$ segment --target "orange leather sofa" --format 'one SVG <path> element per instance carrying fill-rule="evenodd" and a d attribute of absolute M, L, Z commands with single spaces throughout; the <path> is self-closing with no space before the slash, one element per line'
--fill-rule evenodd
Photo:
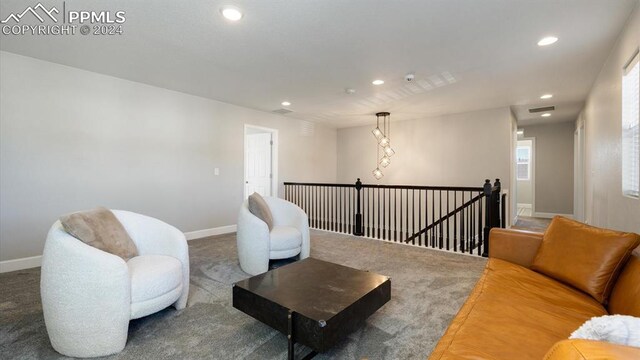
<path fill-rule="evenodd" d="M 634 251 L 618 276 L 606 307 L 585 293 L 542 274 L 529 269 L 543 239 L 543 234 L 516 230 L 492 229 L 490 235 L 490 257 L 483 274 L 465 303 L 448 328 L 431 355 L 429 360 L 468 359 L 568 359 L 640 359 L 640 348 L 612 344 L 598 341 L 578 340 L 568 340 L 570 334 L 590 318 L 610 314 L 622 314 L 640 317 L 640 247 Z"/>

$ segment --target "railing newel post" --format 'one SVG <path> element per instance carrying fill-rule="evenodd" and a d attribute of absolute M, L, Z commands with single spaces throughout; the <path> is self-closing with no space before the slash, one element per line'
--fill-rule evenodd
<path fill-rule="evenodd" d="M 492 186 L 490 180 L 486 179 L 483 187 L 483 191 L 485 199 L 485 213 L 484 236 L 484 240 L 482 256 L 484 257 L 488 257 L 489 241 L 489 233 L 491 228 L 492 210 Z"/>
<path fill-rule="evenodd" d="M 361 195 L 362 183 L 359 177 L 355 183 L 356 195 L 356 204 L 355 225 L 353 234 L 357 236 L 364 236 L 362 220 L 361 205 Z"/>

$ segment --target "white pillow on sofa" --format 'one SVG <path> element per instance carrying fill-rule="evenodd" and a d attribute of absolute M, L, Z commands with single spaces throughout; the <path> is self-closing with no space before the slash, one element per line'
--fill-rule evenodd
<path fill-rule="evenodd" d="M 631 316 L 621 315 L 606 315 L 608 316 L 594 317 L 587 321 L 571 334 L 570 339 L 580 339 L 604 341 L 612 343 L 636 347 L 640 347 L 640 318 Z"/>

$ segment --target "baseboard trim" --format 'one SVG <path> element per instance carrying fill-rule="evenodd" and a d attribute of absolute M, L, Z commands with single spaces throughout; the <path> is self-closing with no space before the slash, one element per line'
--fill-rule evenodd
<path fill-rule="evenodd" d="M 0 273 L 22 270 L 32 268 L 39 267 L 41 266 L 42 256 L 34 256 L 30 257 L 8 260 L 4 261 L 0 261 Z"/>
<path fill-rule="evenodd" d="M 237 227 L 234 223 L 234 225 L 230 225 L 212 228 L 194 231 L 185 233 L 186 240 L 193 240 L 218 235 L 233 233 L 237 231 Z"/>
<path fill-rule="evenodd" d="M 574 214 L 566 214 L 552 213 L 538 212 L 534 212 L 532 215 L 532 217 L 544 218 L 548 218 L 550 219 L 557 215 L 573 219 Z"/>
<path fill-rule="evenodd" d="M 0 262 L 0 273 L 22 270 L 41 266 L 42 255 L 37 256 L 1 261 Z M 237 231 L 237 225 L 228 225 L 219 227 L 189 232 L 185 233 L 185 238 L 188 240 L 193 240 L 218 235 L 232 233 Z"/>

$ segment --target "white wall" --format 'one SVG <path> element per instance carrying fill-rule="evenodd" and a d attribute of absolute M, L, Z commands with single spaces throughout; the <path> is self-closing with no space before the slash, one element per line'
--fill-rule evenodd
<path fill-rule="evenodd" d="M 581 118 L 585 125 L 585 183 L 586 197 L 585 201 L 586 219 L 589 223 L 599 226 L 640 233 L 640 200 L 622 196 L 621 172 L 621 79 L 623 67 L 640 45 L 640 5 L 637 5 L 619 38 L 588 96 Z"/>
<path fill-rule="evenodd" d="M 304 122 L 211 100 L 0 51 L 0 259 L 5 260 L 41 255 L 47 229 L 61 214 L 102 205 L 107 207 L 131 210 L 162 219 L 186 232 L 234 224 L 243 195 L 243 135 L 245 123 L 279 129 L 279 181 L 315 181 L 336 182 L 336 130 L 316 125 L 314 135 L 302 136 L 301 128 Z M 214 167 L 220 168 L 220 176 L 214 176 Z M 215 86 L 215 79 L 209 79 L 211 86 Z"/>
<path fill-rule="evenodd" d="M 376 163 L 376 141 L 371 132 L 371 126 L 338 129 L 338 182 L 352 183 L 359 177 L 366 183 L 436 185 L 467 186 L 481 186 L 486 178 L 493 179 L 500 178 L 504 189 L 508 189 L 510 184 L 511 132 L 511 113 L 509 108 L 499 108 L 416 120 L 391 122 L 391 144 L 396 152 L 389 167 L 383 170 L 384 176 L 380 181 L 376 181 L 372 174 Z"/>
<path fill-rule="evenodd" d="M 585 161 L 586 219 L 589 223 L 599 226 L 640 233 L 640 200 L 622 196 L 621 154 L 622 82 L 622 68 L 640 46 L 640 9 L 637 5 L 620 36 L 587 97 L 586 104 L 581 117 L 585 125 Z"/>
<path fill-rule="evenodd" d="M 546 215 L 555 214 L 573 215 L 574 180 L 574 122 L 561 122 L 537 125 L 523 126 L 525 138 L 534 138 L 534 162 L 535 166 L 534 173 L 534 189 L 533 193 L 535 197 L 534 205 L 536 213 L 542 213 Z"/>

